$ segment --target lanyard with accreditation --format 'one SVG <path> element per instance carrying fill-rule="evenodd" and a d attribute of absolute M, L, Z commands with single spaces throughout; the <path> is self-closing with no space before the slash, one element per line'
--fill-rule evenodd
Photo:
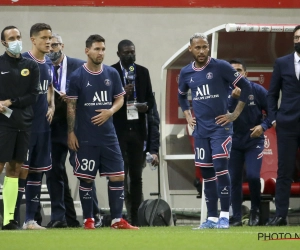
<path fill-rule="evenodd" d="M 136 106 L 137 102 L 137 98 L 135 82 L 135 76 L 136 68 L 134 64 L 130 66 L 129 65 L 129 70 L 127 73 L 126 71 L 123 67 L 123 75 L 124 87 L 127 83 L 126 78 L 133 86 L 133 97 L 134 101 L 127 101 L 127 120 L 135 120 L 139 119 L 139 116 L 138 111 Z"/>
<path fill-rule="evenodd" d="M 62 61 L 59 68 L 60 71 L 59 75 L 57 71 L 59 69 L 55 68 L 58 66 L 52 66 L 53 79 L 53 83 L 56 90 L 60 91 L 61 89 L 62 73 L 63 66 Z"/>

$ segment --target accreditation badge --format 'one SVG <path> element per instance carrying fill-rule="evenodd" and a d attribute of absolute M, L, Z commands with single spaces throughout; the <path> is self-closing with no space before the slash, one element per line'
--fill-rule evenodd
<path fill-rule="evenodd" d="M 134 120 L 139 119 L 138 111 L 136 106 L 135 106 L 133 102 L 131 103 L 128 102 L 127 105 L 127 120 Z"/>

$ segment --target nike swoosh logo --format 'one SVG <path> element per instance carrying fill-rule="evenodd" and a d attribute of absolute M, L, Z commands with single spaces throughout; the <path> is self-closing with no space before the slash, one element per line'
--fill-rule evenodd
<path fill-rule="evenodd" d="M 10 72 L 2 72 L 1 70 L 1 74 L 6 74 Z"/>

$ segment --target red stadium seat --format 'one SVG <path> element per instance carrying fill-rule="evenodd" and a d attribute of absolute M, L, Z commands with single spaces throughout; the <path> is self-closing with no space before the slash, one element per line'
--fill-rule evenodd
<path fill-rule="evenodd" d="M 291 191 L 291 196 L 300 196 L 300 182 L 294 182 L 293 184 L 292 182 Z"/>
<path fill-rule="evenodd" d="M 269 194 L 273 196 L 275 196 L 275 192 L 276 180 L 275 178 L 270 178 L 266 180 L 265 183 L 265 187 L 264 194 Z"/>

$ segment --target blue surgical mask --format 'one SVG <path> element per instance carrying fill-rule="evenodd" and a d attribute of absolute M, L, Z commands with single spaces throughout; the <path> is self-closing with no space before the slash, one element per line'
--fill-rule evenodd
<path fill-rule="evenodd" d="M 16 55 L 21 53 L 22 49 L 22 41 L 16 40 L 12 42 L 8 42 L 7 44 L 8 44 L 7 52 L 8 50 L 11 54 Z"/>

